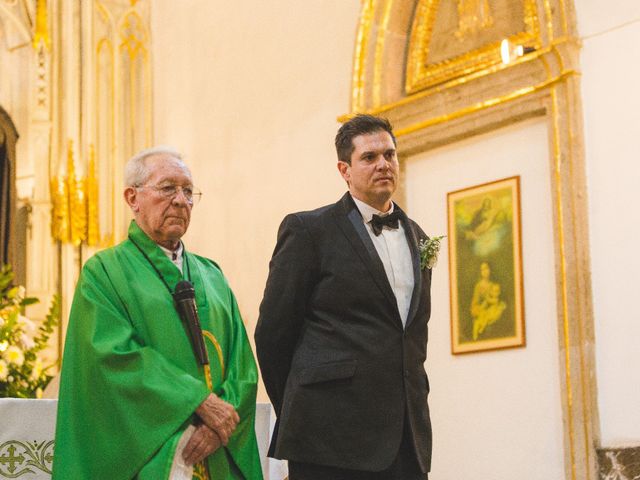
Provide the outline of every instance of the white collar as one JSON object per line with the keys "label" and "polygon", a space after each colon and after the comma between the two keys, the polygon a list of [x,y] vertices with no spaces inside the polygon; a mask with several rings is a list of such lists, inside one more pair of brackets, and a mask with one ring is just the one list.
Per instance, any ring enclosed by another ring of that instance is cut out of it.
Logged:
{"label": "white collar", "polygon": [[[179,247],[175,250],[170,250],[159,244],[158,245],[167,256],[173,262],[179,261],[181,259],[183,252],[183,246],[182,242],[179,242]],[[174,257],[175,254],[175,259]]]}
{"label": "white collar", "polygon": [[358,199],[351,195],[365,223],[369,223],[371,221],[374,214],[381,216],[385,216],[392,213],[394,210],[394,204],[395,203],[391,202],[391,208],[386,212],[382,212],[378,210],[364,202]]}

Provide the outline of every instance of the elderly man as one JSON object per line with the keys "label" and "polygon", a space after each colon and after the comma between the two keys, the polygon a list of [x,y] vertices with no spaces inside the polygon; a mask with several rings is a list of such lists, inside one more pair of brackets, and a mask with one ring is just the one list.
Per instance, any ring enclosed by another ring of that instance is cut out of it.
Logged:
{"label": "elderly man", "polygon": [[424,367],[430,306],[431,269],[421,267],[419,241],[428,237],[391,199],[398,182],[399,169],[394,136],[387,120],[360,114],[343,125],[336,136],[338,170],[350,189],[337,203],[311,211],[287,215],[280,228],[255,334],[256,348],[264,382],[278,418],[269,454],[281,459],[289,459],[290,480],[425,480],[431,464],[431,429],[427,404],[428,382]]}
{"label": "elderly man", "polygon": [[[102,479],[261,479],[262,475],[254,430],[257,369],[235,299],[219,267],[212,261],[186,251],[181,239],[187,230],[193,205],[200,195],[194,188],[190,172],[177,152],[166,147],[142,151],[126,164],[124,197],[134,214],[125,242],[92,256],[83,268],[72,305],[62,368],[53,471],[53,478],[61,480]],[[193,285],[201,332],[191,338],[185,315],[178,312],[173,296],[177,283],[187,281]],[[194,348],[204,342],[209,364],[197,360]]]}

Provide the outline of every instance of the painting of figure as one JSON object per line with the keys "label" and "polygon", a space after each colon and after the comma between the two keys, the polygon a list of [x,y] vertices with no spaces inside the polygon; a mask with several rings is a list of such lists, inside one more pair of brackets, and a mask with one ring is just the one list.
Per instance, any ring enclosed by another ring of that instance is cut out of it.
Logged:
{"label": "painting of figure", "polygon": [[523,346],[525,342],[522,273],[519,183],[521,179],[517,176],[448,193],[449,247],[452,350],[454,354]]}

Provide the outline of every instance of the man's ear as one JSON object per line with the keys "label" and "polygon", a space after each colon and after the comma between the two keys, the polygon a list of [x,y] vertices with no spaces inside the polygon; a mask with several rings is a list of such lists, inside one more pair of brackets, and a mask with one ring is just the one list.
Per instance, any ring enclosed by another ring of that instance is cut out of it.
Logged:
{"label": "man's ear", "polygon": [[137,197],[138,190],[134,187],[129,186],[125,189],[124,193],[124,197],[126,202],[134,213],[137,213],[139,210],[138,198]]}
{"label": "man's ear", "polygon": [[338,169],[341,175],[345,181],[349,184],[350,176],[350,165],[347,163],[342,161],[338,161],[337,166]]}

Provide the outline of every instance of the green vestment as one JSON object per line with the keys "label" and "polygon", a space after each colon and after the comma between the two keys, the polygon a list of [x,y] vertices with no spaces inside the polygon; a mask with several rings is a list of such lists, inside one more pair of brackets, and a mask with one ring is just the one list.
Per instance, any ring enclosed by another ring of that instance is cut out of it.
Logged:
{"label": "green vestment", "polygon": [[77,285],[69,321],[61,377],[53,471],[54,480],[128,480],[133,478],[158,480],[167,479],[180,433],[195,419],[194,411],[209,394],[203,369],[196,361],[187,332],[174,307],[172,296],[150,263],[156,267],[172,291],[177,283],[185,278],[193,282],[202,330],[210,333],[205,340],[210,361],[213,392],[236,408],[240,421],[227,446],[220,448],[206,459],[212,480],[244,478],[248,480],[263,479],[254,428],[257,376],[257,369],[235,299],[219,267],[212,261],[184,251],[182,274],[166,255],[133,221],[129,230],[129,239],[115,247],[100,252],[86,262]]}

